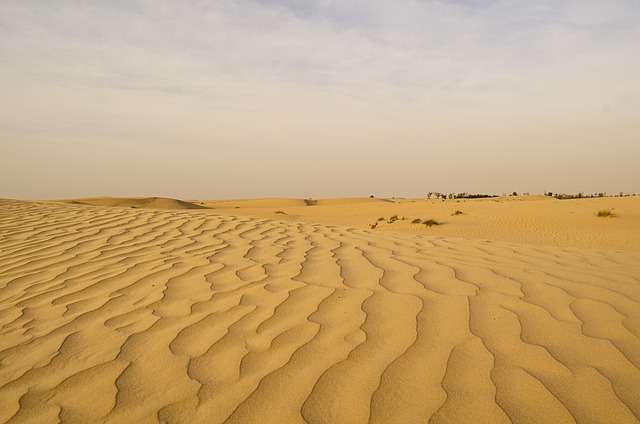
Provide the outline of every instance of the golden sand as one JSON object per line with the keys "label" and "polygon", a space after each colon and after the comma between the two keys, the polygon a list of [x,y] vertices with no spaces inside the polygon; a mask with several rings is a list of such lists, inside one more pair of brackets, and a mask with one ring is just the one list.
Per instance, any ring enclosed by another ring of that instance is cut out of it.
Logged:
{"label": "golden sand", "polygon": [[[473,200],[381,199],[272,199],[190,202],[159,198],[125,199],[95,198],[61,202],[0,201],[0,422],[20,422],[333,423],[574,423],[638,423],[640,415],[640,197],[563,200],[530,196]],[[595,211],[614,208],[615,218],[597,218]],[[442,224],[431,227],[411,222],[431,218]]]}

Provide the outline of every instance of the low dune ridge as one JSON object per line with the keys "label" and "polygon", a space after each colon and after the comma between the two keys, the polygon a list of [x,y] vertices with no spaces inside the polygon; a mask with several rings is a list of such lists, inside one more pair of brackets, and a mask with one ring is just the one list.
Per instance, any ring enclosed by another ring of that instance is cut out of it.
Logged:
{"label": "low dune ridge", "polygon": [[166,210],[202,209],[208,209],[204,205],[171,198],[155,197],[127,198],[98,197],[88,198],[65,200],[61,202],[68,203],[85,205],[119,207],[144,208]]}
{"label": "low dune ridge", "polygon": [[[183,208],[131,208],[132,204],[88,204],[0,200],[0,422],[37,422],[352,423],[502,423],[638,423],[640,415],[640,254],[632,241],[618,249],[589,244],[590,235],[547,244],[470,236],[453,219],[466,216],[470,227],[496,216],[503,204],[482,204],[494,210],[483,215],[481,203],[397,200],[359,203],[374,210],[353,209],[355,225],[338,225],[349,218],[347,203],[309,206],[303,200],[285,205],[266,200],[245,209],[236,203],[228,210],[212,201],[201,202],[214,210]],[[576,222],[627,228],[637,237],[634,203],[616,205],[624,213],[608,221],[585,211],[601,204],[575,206]],[[412,227],[408,218],[374,230],[367,227],[373,216],[401,209],[409,216],[441,215],[451,223],[440,228]],[[551,204],[550,223],[558,210],[572,206],[544,199],[532,200]],[[508,227],[505,238],[516,237],[509,218],[492,222]],[[452,217],[452,207],[461,209],[466,215]]]}
{"label": "low dune ridge", "polygon": [[[216,200],[204,201],[201,203],[211,208],[230,209],[245,209],[254,210],[278,208],[298,208],[312,206],[347,206],[352,207],[355,205],[368,205],[377,204],[394,203],[394,201],[389,199],[363,198],[343,198],[321,199],[315,199],[309,198],[305,199],[291,198],[261,198],[257,199]],[[193,201],[197,203],[200,201]]]}

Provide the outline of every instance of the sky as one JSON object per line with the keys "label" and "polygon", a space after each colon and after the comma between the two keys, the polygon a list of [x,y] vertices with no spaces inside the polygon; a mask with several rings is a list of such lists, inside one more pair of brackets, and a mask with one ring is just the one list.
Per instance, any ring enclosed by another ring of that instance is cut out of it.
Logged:
{"label": "sky", "polygon": [[160,196],[187,199],[213,199],[267,197],[421,197],[431,191],[499,194],[515,192],[640,193],[640,2],[636,0],[261,0],[210,1],[128,0],[4,0],[0,2],[0,197],[23,199],[55,199],[100,196]]}

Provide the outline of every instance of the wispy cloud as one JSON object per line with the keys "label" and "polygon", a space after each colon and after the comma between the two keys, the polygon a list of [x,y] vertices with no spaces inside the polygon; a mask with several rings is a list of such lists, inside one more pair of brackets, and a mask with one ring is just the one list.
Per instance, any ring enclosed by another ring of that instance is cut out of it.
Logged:
{"label": "wispy cloud", "polygon": [[[196,93],[219,91],[230,84],[234,93],[239,89],[234,83],[250,86],[252,94],[265,85],[286,84],[322,89],[330,88],[354,94],[379,91],[385,96],[410,90],[487,88],[502,80],[504,84],[535,83],[535,73],[550,66],[582,66],[605,55],[611,67],[633,54],[633,46],[623,40],[639,34],[625,24],[630,20],[629,13],[640,14],[634,2],[608,2],[604,9],[599,2],[528,2],[481,2],[404,0],[400,2],[331,2],[252,1],[204,3],[197,6],[171,2],[17,2],[3,5],[2,40],[4,74],[51,79],[59,83]],[[583,74],[599,70],[584,69]],[[566,77],[558,70],[557,77]]]}

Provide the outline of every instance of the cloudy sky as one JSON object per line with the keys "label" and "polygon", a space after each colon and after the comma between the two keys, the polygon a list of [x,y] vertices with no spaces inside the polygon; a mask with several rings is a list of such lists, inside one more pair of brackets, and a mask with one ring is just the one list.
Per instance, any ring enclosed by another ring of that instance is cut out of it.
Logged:
{"label": "cloudy sky", "polygon": [[207,199],[254,197],[422,196],[429,191],[487,193],[532,192],[640,192],[640,2],[636,0],[301,0],[137,1],[5,0],[0,3],[0,197],[53,199],[89,196],[160,196]]}

